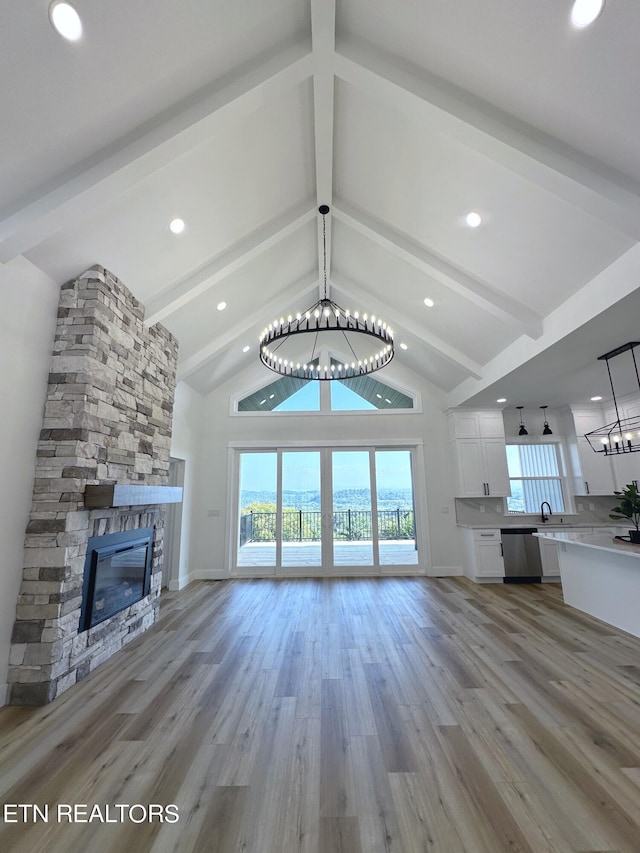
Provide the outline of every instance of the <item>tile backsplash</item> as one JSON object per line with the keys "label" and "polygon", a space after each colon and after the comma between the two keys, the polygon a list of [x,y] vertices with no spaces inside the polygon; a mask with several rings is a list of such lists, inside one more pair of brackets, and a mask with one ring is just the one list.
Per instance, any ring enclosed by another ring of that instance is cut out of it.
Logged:
{"label": "tile backsplash", "polygon": [[[512,525],[535,523],[539,518],[538,514],[515,515],[505,514],[502,498],[455,498],[456,519],[459,524],[470,525],[474,524],[501,527]],[[561,517],[564,524],[588,525],[621,524],[609,518],[609,513],[619,500],[613,496],[575,496],[576,513],[556,513],[551,518],[552,523],[560,523]]]}

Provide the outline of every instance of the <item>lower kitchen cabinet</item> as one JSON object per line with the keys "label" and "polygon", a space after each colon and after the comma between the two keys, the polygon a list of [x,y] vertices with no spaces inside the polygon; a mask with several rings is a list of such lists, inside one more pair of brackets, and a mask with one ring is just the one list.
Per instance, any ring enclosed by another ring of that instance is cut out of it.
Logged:
{"label": "lower kitchen cabinet", "polygon": [[541,561],[543,578],[559,578],[560,574],[557,543],[551,540],[543,539],[539,539]]}
{"label": "lower kitchen cabinet", "polygon": [[499,529],[463,529],[464,557],[464,572],[466,577],[477,582],[501,582],[504,577],[504,563],[502,552],[501,534]]}

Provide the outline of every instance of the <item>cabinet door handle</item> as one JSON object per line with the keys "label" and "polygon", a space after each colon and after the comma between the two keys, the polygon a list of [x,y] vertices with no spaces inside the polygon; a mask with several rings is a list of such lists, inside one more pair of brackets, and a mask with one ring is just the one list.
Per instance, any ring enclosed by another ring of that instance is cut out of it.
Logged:
{"label": "cabinet door handle", "polygon": [[501,556],[504,556],[503,547],[502,541],[500,544],[501,554]]}
{"label": "cabinet door handle", "polygon": [[486,493],[488,497],[490,494],[489,482],[488,484],[487,482],[486,487]]}
{"label": "cabinet door handle", "polygon": [[589,494],[589,486],[588,481],[585,481],[585,488],[586,494]]}

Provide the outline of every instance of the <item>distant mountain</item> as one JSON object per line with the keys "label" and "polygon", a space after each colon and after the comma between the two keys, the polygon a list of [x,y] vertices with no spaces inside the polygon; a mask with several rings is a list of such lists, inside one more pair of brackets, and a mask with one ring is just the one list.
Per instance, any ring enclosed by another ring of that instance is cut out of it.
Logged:
{"label": "distant mountain", "polygon": [[[363,489],[347,489],[336,492],[334,496],[334,507],[335,511],[354,510],[370,510],[369,490]],[[413,508],[412,489],[381,489],[378,494],[378,510],[391,510],[399,508],[404,510]],[[283,495],[283,506],[310,511],[320,511],[320,491],[296,491],[284,490]],[[275,491],[259,490],[243,490],[241,494],[241,504],[243,508],[254,503],[276,503],[276,495]]]}

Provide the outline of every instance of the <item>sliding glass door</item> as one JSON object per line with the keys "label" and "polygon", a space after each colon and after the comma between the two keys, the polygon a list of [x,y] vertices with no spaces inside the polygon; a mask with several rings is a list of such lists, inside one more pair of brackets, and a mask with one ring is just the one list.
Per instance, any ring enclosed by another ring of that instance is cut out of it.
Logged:
{"label": "sliding glass door", "polygon": [[414,458],[412,449],[338,448],[323,447],[315,449],[281,449],[239,453],[238,482],[238,518],[234,567],[238,574],[271,575],[320,575],[379,574],[418,565],[413,479]]}
{"label": "sliding glass door", "polygon": [[323,566],[322,540],[321,482],[321,451],[285,451],[281,453],[282,483],[281,507],[282,533],[282,567],[302,567],[317,568]]}

